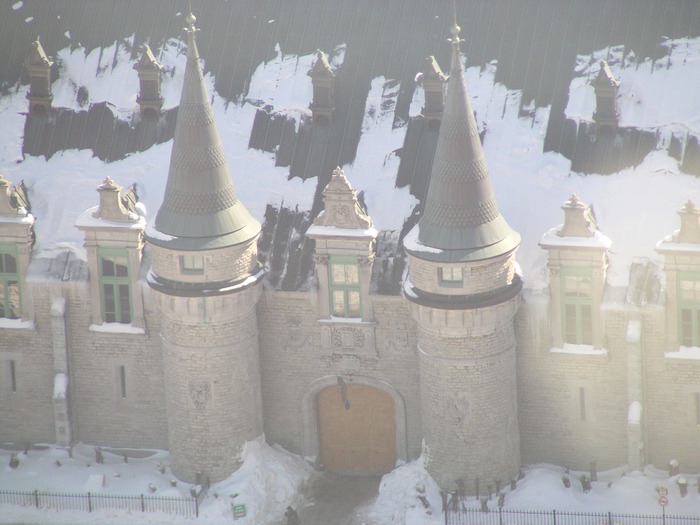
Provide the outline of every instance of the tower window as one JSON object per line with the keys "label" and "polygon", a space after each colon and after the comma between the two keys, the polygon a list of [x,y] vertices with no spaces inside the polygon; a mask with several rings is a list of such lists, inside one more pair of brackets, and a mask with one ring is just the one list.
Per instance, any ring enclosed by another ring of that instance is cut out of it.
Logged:
{"label": "tower window", "polygon": [[20,281],[17,260],[17,250],[15,245],[9,244],[0,244],[0,318],[17,319],[21,317],[21,300]]}
{"label": "tower window", "polygon": [[579,412],[581,422],[586,420],[586,407],[585,390],[582,386],[580,389],[579,387]]}
{"label": "tower window", "polygon": [[359,266],[356,258],[348,257],[332,257],[329,267],[330,275],[330,283],[331,309],[333,316],[354,318],[361,317],[361,294],[359,276]]}
{"label": "tower window", "polygon": [[441,286],[463,286],[463,269],[460,267],[443,267],[438,269],[438,281]]}
{"label": "tower window", "polygon": [[700,346],[700,273],[688,272],[683,272],[679,274],[678,283],[679,339],[682,346]]}
{"label": "tower window", "polygon": [[180,257],[180,265],[182,273],[199,274],[203,273],[204,269],[204,260],[203,256],[199,255],[184,255]]}
{"label": "tower window", "polygon": [[562,308],[563,314],[562,318],[563,326],[564,342],[572,344],[592,344],[593,336],[592,309],[592,281],[590,269],[582,268],[569,268],[562,270]]}
{"label": "tower window", "polygon": [[98,254],[99,274],[103,319],[107,323],[130,323],[132,318],[131,289],[128,254],[126,249],[101,249]]}

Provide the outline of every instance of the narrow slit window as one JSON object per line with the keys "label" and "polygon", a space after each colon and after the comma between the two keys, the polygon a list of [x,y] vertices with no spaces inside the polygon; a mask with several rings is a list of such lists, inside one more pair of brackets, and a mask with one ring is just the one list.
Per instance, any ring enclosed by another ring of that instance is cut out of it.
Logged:
{"label": "narrow slit window", "polygon": [[586,409],[585,390],[582,386],[580,389],[579,387],[579,406],[580,420],[582,421],[586,421]]}
{"label": "narrow slit window", "polygon": [[700,392],[696,392],[694,395],[695,401],[695,421],[696,425],[700,426]]}
{"label": "narrow slit window", "polygon": [[16,371],[16,367],[15,360],[9,360],[9,371],[11,390],[12,392],[16,392],[17,390]]}
{"label": "narrow slit window", "polygon": [[122,364],[119,368],[119,379],[121,396],[124,400],[127,396],[126,373],[126,368]]}

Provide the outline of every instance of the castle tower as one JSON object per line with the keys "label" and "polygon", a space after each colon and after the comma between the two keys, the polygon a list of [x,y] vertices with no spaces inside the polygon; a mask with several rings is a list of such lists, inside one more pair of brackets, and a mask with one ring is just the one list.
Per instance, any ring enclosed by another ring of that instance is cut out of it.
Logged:
{"label": "castle tower", "polygon": [[453,24],[451,69],[427,197],[420,221],[403,239],[409,262],[409,275],[404,284],[404,292],[418,328],[418,350],[420,362],[421,407],[426,468],[443,490],[474,490],[476,478],[484,485],[498,479],[505,481],[516,475],[520,466],[516,386],[516,364],[513,319],[519,305],[522,283],[515,271],[515,253],[520,241],[520,235],[510,228],[498,210],[463,73],[459,45],[459,26]]}
{"label": "castle tower", "polygon": [[29,103],[29,110],[30,114],[46,114],[50,110],[53,97],[51,86],[51,67],[54,63],[47,56],[43,49],[40,42],[37,40],[32,43],[30,52],[24,64],[29,73],[30,83],[30,90],[27,96]]}
{"label": "castle tower", "polygon": [[425,59],[423,68],[421,72],[421,81],[424,89],[425,103],[421,113],[431,129],[437,129],[443,112],[444,104],[444,93],[445,83],[447,79],[433,55]]}
{"label": "castle tower", "polygon": [[616,102],[617,92],[620,82],[615,79],[609,66],[606,61],[601,61],[599,73],[592,83],[596,97],[596,109],[593,118],[600,130],[605,128],[615,130],[618,124],[618,113],[616,107]]}
{"label": "castle tower", "polygon": [[312,79],[313,93],[313,100],[310,108],[312,112],[314,122],[318,124],[330,124],[332,120],[332,116],[335,108],[334,103],[334,91],[335,75],[332,70],[325,54],[322,50],[317,50],[317,60],[307,74]]}
{"label": "castle tower", "polygon": [[155,117],[159,115],[163,102],[163,98],[161,95],[161,72],[162,66],[158,63],[149,46],[145,45],[144,50],[140,59],[133,67],[138,73],[140,84],[140,92],[137,99],[142,115]]}
{"label": "castle tower", "polygon": [[188,46],[187,61],[164,198],[153,225],[147,228],[146,237],[151,246],[152,267],[147,277],[160,315],[167,403],[168,436],[172,470],[177,477],[189,483],[209,479],[212,483],[226,478],[240,466],[242,445],[263,434],[256,307],[261,291],[262,270],[257,258],[257,241],[261,228],[237,197],[204,83],[195,38],[195,16],[191,13],[186,16]]}

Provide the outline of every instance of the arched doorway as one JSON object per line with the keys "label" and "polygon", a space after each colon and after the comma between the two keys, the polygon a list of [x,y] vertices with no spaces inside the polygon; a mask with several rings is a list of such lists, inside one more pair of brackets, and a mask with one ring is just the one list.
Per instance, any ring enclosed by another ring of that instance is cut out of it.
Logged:
{"label": "arched doorway", "polygon": [[345,383],[341,381],[319,391],[316,397],[316,411],[318,419],[318,436],[321,462],[326,469],[334,471],[354,473],[386,473],[393,469],[397,460],[395,406],[392,396],[380,389],[364,384]]}

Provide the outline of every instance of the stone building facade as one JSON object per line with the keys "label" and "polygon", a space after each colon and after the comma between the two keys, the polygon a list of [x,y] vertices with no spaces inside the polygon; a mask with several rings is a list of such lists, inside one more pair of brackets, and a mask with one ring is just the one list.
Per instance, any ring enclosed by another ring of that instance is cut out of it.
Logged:
{"label": "stone building facade", "polygon": [[689,201],[680,211],[680,229],[657,244],[665,264],[641,263],[631,269],[629,287],[619,288],[607,284],[607,253],[615,243],[600,232],[588,207],[574,195],[563,206],[563,224],[543,233],[540,244],[548,258],[549,288],[545,294],[525,290],[515,265],[520,238],[499,213],[459,61],[459,27],[453,27],[453,60],[440,119],[440,132],[427,200],[419,222],[403,241],[409,264],[401,296],[373,293],[378,233],[342,169],[335,170],[323,194],[323,209],[305,235],[314,241],[315,282],[309,291],[264,290],[257,249],[260,226],[237,197],[204,84],[195,39],[194,16],[188,16],[188,59],[165,197],[153,223],[144,216],[132,192],[107,179],[98,189],[98,205],[76,218],[76,227],[84,233],[87,262],[67,250],[53,257],[32,255],[34,217],[27,211],[22,188],[0,177],[0,441],[54,442],[66,447],[78,441],[100,446],[169,449],[175,475],[188,482],[224,479],[238,467],[243,444],[260,436],[331,470],[380,473],[424,454],[429,471],[443,489],[473,491],[477,479],[486,484],[515,477],[522,464],[546,461],[578,469],[652,465],[663,467],[676,458],[686,470],[700,470],[700,211]]}

